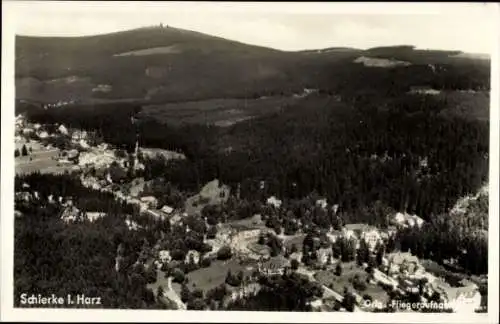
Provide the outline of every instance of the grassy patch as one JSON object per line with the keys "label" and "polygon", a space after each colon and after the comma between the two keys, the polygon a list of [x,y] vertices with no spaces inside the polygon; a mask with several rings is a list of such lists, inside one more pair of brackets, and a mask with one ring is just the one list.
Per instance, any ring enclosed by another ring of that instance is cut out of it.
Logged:
{"label": "grassy patch", "polygon": [[26,174],[34,172],[49,173],[63,173],[66,171],[71,171],[75,165],[73,164],[62,164],[62,163],[58,165],[58,161],[53,159],[58,157],[58,151],[54,150],[50,151],[45,151],[41,150],[39,151],[34,151],[28,156],[20,156],[15,159],[15,168],[16,174]]}
{"label": "grassy patch", "polygon": [[246,266],[241,265],[235,260],[230,260],[226,261],[214,261],[209,268],[202,268],[195,271],[189,273],[187,276],[189,278],[188,287],[191,289],[201,289],[205,292],[218,286],[225,282],[226,276],[229,270],[234,274],[238,273],[239,271],[243,271],[245,275],[250,275],[253,270],[248,270]]}
{"label": "grassy patch", "polygon": [[458,91],[448,91],[438,95],[447,99],[447,107],[440,113],[446,116],[453,116],[465,118],[469,120],[489,121],[490,116],[489,105],[490,97],[489,92],[485,91],[472,92]]}
{"label": "grassy patch", "polygon": [[274,96],[260,99],[215,99],[154,105],[145,106],[141,114],[152,117],[160,121],[172,124],[194,124],[198,123],[207,124],[211,124],[222,127],[229,126],[238,122],[278,111],[287,105],[297,101],[297,98],[289,97]]}
{"label": "grassy patch", "polygon": [[352,279],[356,274],[359,275],[360,279],[365,282],[368,277],[367,272],[360,268],[353,262],[351,262],[342,264],[343,270],[341,276],[336,276],[333,270],[320,271],[316,273],[315,277],[318,282],[332,289],[340,294],[343,294],[345,286],[352,291],[357,291],[358,294],[362,296],[366,294],[382,302],[387,302],[388,296],[386,292],[380,287],[378,285],[366,284],[367,288],[363,291],[356,290],[352,284]]}

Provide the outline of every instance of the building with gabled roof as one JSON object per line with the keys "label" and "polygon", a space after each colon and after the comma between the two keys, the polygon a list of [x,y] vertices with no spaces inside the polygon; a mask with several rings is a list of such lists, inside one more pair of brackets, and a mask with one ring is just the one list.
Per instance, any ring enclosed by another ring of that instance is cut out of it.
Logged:
{"label": "building with gabled roof", "polygon": [[284,256],[280,255],[277,256],[269,258],[269,260],[262,262],[261,260],[258,264],[258,269],[262,274],[269,275],[280,275],[284,273],[286,268],[289,267],[289,260],[287,260]]}

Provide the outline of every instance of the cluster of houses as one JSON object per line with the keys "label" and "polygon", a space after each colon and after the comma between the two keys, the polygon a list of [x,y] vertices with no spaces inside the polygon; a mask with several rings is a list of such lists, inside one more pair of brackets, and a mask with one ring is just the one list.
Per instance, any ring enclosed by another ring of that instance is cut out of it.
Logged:
{"label": "cluster of houses", "polygon": [[88,143],[89,135],[86,131],[68,129],[65,125],[60,124],[55,131],[51,133],[47,127],[38,123],[28,123],[24,115],[20,114],[16,116],[15,127],[15,137],[16,141],[22,141],[24,137],[27,140],[31,140],[38,144],[38,140],[42,146],[49,150],[54,146],[50,143],[50,139],[61,136],[67,139],[70,146],[70,148],[60,153],[58,162],[63,164],[76,163],[78,160],[80,153],[89,150],[92,146]]}
{"label": "cluster of houses", "polygon": [[67,101],[58,101],[54,103],[50,103],[43,105],[43,108],[46,110],[50,108],[58,108],[73,104],[77,103],[76,102],[75,100],[69,100]]}
{"label": "cluster of houses", "polygon": [[[468,282],[459,287],[452,287],[445,281],[426,271],[419,261],[417,257],[408,252],[389,253],[383,257],[380,269],[373,269],[371,280],[374,284],[379,283],[387,287],[392,287],[403,294],[420,294],[421,302],[427,302],[435,292],[439,293],[441,303],[454,312],[474,312],[480,308],[481,296],[477,287],[474,283]],[[420,216],[399,212],[389,217],[391,226],[383,230],[364,224],[347,224],[340,230],[330,229],[326,235],[331,244],[342,238],[353,240],[356,244],[356,249],[360,248],[360,242],[364,241],[370,251],[374,252],[378,245],[397,233],[399,228],[422,227],[425,222]],[[301,253],[295,252],[287,259],[280,256],[259,262],[259,271],[265,275],[282,274],[290,267],[290,260],[295,259],[301,261]],[[321,247],[316,250],[317,262],[324,265],[332,259],[332,247]],[[278,208],[282,207],[282,201],[273,196],[267,200],[267,204]],[[328,205],[326,199],[318,199],[316,205],[326,209]],[[424,167],[427,161],[423,161]],[[425,283],[422,288],[422,281]],[[338,209],[338,205],[333,207]]]}

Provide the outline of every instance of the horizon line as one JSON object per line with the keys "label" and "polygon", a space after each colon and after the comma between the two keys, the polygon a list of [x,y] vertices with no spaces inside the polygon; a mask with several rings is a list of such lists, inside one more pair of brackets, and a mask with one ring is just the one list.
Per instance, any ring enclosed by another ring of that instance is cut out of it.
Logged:
{"label": "horizon line", "polygon": [[371,47],[365,47],[367,48],[335,45],[318,48],[308,48],[296,50],[288,50],[243,42],[238,40],[214,35],[194,30],[182,28],[160,22],[159,24],[147,25],[140,27],[123,29],[95,34],[75,35],[45,35],[23,34],[15,34],[15,37],[38,38],[44,39],[54,38],[59,39],[86,38],[103,36],[147,29],[167,29],[169,28],[197,33],[207,36],[256,47],[264,48],[284,52],[311,52],[332,49],[350,49],[354,51],[366,51],[381,48],[410,47],[414,50],[429,51],[458,52],[455,55],[464,54],[472,54],[486,56],[491,60],[491,54],[484,52],[469,52],[457,49],[431,48],[419,48],[418,46],[411,44],[402,44],[382,45]]}

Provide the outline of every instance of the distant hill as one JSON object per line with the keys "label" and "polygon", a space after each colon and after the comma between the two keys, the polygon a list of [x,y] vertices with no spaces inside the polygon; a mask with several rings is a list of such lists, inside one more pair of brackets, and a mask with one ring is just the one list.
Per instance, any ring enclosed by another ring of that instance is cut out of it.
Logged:
{"label": "distant hill", "polygon": [[[252,98],[274,95],[290,95],[303,92],[304,88],[334,91],[338,84],[345,83],[351,78],[367,79],[358,73],[364,73],[354,61],[361,56],[402,61],[414,64],[459,64],[464,71],[477,70],[481,77],[486,74],[489,78],[489,61],[460,56],[457,52],[417,50],[410,46],[384,47],[363,50],[338,47],[314,50],[290,52],[250,45],[205,34],[171,27],[160,27],[156,26],[95,36],[75,37],[44,37],[16,36],[16,98],[21,99],[48,102],[75,100],[87,102],[99,100],[143,100],[157,103],[220,98]],[[411,70],[401,70],[403,74]]]}

